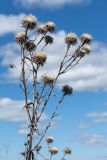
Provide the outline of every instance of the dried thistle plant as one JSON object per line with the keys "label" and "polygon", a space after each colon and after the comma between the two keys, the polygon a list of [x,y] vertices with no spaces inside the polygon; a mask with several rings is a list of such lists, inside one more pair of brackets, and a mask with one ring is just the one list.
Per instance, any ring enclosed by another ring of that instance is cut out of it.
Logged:
{"label": "dried thistle plant", "polygon": [[[40,122],[40,120],[46,108],[51,97],[53,96],[57,97],[57,95],[54,95],[54,89],[57,81],[59,77],[67,72],[77,65],[80,60],[91,51],[89,44],[91,42],[92,38],[89,34],[85,33],[80,38],[81,43],[82,44],[78,43],[79,39],[76,34],[71,32],[66,35],[65,39],[66,51],[59,65],[58,74],[57,72],[56,78],[49,74],[46,74],[42,76],[42,81],[39,81],[38,77],[40,69],[40,68],[44,66],[48,57],[47,57],[46,53],[44,53],[43,49],[49,45],[47,44],[52,44],[54,40],[52,36],[48,34],[55,31],[55,24],[52,22],[48,22],[39,26],[37,26],[37,18],[31,15],[29,16],[24,17],[21,23],[24,30],[25,31],[16,33],[16,41],[18,44],[20,48],[21,66],[20,81],[21,85],[20,85],[23,92],[24,96],[25,103],[24,108],[26,110],[28,121],[28,133],[26,137],[25,148],[24,152],[22,152],[22,154],[25,160],[32,160],[37,159],[37,154],[41,155],[43,159],[49,159],[40,153],[41,149],[41,144],[48,130],[52,124],[53,119],[57,116],[57,113],[59,106],[67,95],[72,95],[73,91],[73,88],[67,84],[63,85],[61,90],[62,96],[57,98],[56,99],[58,105],[55,107],[46,126],[42,132],[40,131],[38,126]],[[52,147],[48,146],[48,150],[51,155],[50,160],[52,160],[53,156],[58,153],[58,149],[57,148],[52,146]],[[62,159],[65,159],[65,155],[67,155],[71,154],[71,150],[68,146],[64,150],[64,155]],[[29,34],[32,30],[36,31],[35,35],[35,39],[31,39],[29,35]],[[29,96],[28,88],[29,82],[29,78],[26,72],[29,71],[30,75],[30,89],[31,95]],[[50,146],[53,141],[53,137],[49,137],[45,140]],[[41,50],[37,51],[42,41],[46,42],[45,43],[45,46],[42,47]],[[71,49],[72,45],[76,47],[75,51],[71,54]],[[35,143],[33,139],[35,135],[38,137],[36,142]],[[39,41],[37,41],[37,36],[41,35],[41,37]],[[11,68],[15,68],[12,64],[11,66],[10,64]]]}

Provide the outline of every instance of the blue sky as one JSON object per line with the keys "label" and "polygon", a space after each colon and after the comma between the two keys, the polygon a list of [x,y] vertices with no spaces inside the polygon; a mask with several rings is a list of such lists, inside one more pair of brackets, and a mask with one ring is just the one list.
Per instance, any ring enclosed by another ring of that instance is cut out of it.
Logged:
{"label": "blue sky", "polygon": [[[82,33],[87,32],[93,36],[92,51],[89,56],[85,57],[77,67],[73,71],[68,73],[61,78],[58,84],[57,93],[59,89],[59,85],[61,86],[66,83],[71,84],[74,89],[73,96],[67,97],[66,98],[59,111],[60,117],[54,121],[54,127],[49,131],[47,135],[52,135],[55,139],[55,144],[61,152],[65,146],[69,146],[73,149],[72,158],[74,160],[97,160],[103,160],[107,159],[107,155],[106,151],[107,145],[107,78],[107,25],[106,21],[107,13],[107,0],[55,0],[52,2],[49,0],[22,0],[5,0],[0,2],[0,129],[0,158],[5,155],[7,148],[8,150],[8,160],[18,159],[23,148],[24,138],[23,132],[25,132],[25,120],[22,109],[23,107],[23,98],[17,79],[17,73],[9,69],[8,65],[11,63],[19,64],[19,50],[14,40],[15,33],[20,30],[20,22],[25,15],[30,14],[35,15],[40,23],[49,21],[53,21],[56,25],[56,30],[53,36],[55,40],[54,45],[47,50],[46,51],[49,58],[46,68],[41,73],[42,75],[45,71],[54,73],[57,67],[56,60],[60,59],[64,50],[64,38],[68,32],[75,32],[79,37]],[[50,105],[55,105],[52,101]]]}

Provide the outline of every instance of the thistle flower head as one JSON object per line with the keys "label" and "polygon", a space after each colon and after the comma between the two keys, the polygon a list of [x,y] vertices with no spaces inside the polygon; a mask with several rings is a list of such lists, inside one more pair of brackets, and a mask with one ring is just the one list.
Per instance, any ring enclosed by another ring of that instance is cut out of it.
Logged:
{"label": "thistle flower head", "polygon": [[64,96],[67,95],[69,95],[73,93],[73,88],[71,86],[67,85],[65,85],[64,87],[63,85],[62,91]]}
{"label": "thistle flower head", "polygon": [[72,150],[68,147],[67,147],[65,148],[64,149],[64,153],[67,154],[71,154]]}
{"label": "thistle flower head", "polygon": [[54,138],[51,136],[50,136],[46,138],[46,141],[48,144],[53,142]]}
{"label": "thistle flower head", "polygon": [[38,26],[36,30],[39,34],[43,34],[46,33],[47,29],[46,31],[46,26],[47,25],[43,24],[39,26]]}
{"label": "thistle flower head", "polygon": [[27,28],[25,29],[30,29],[30,30],[36,27],[36,18],[34,16],[28,15],[30,16],[26,16],[22,21],[22,27]]}
{"label": "thistle flower head", "polygon": [[86,54],[89,54],[91,50],[91,49],[90,45],[86,44],[84,44],[82,48],[82,50],[84,50]]}
{"label": "thistle flower head", "polygon": [[77,35],[74,33],[70,33],[66,36],[65,41],[68,45],[75,45],[77,42]]}
{"label": "thistle flower head", "polygon": [[38,52],[32,56],[32,60],[37,64],[41,65],[45,65],[44,64],[46,61],[47,57],[44,52]]}
{"label": "thistle flower head", "polygon": [[58,153],[58,149],[55,147],[50,147],[48,151],[52,154],[50,155],[54,155]]}
{"label": "thistle flower head", "polygon": [[39,145],[37,145],[35,149],[36,152],[39,152],[40,151],[42,147]]}
{"label": "thistle flower head", "polygon": [[45,43],[48,44],[52,44],[53,42],[53,37],[52,37],[48,35],[46,36],[45,37]]}
{"label": "thistle flower head", "polygon": [[16,42],[21,44],[25,43],[25,42],[27,38],[26,33],[24,32],[18,32],[17,34],[16,32],[15,40],[16,38]]}
{"label": "thistle flower head", "polygon": [[36,46],[33,41],[26,41],[25,45],[25,49],[29,51],[30,52],[34,50]]}
{"label": "thistle flower head", "polygon": [[52,75],[46,74],[42,77],[45,85],[47,84],[48,85],[52,85],[53,84],[55,79],[54,78]]}
{"label": "thistle flower head", "polygon": [[48,22],[44,25],[46,25],[46,30],[50,32],[53,32],[55,29],[55,24],[54,23],[50,21],[51,22]]}
{"label": "thistle flower head", "polygon": [[86,52],[85,50],[81,48],[82,49],[80,49],[76,52],[76,56],[82,58],[85,56]]}
{"label": "thistle flower head", "polygon": [[93,40],[92,39],[91,35],[87,33],[83,33],[80,38],[81,42],[84,43],[89,43]]}

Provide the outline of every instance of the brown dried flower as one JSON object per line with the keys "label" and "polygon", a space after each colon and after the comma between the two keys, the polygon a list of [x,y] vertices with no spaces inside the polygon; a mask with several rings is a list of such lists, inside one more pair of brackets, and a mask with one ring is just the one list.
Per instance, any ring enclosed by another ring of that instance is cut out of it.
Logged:
{"label": "brown dried flower", "polygon": [[50,146],[49,151],[51,154],[52,155],[54,155],[58,153],[58,149],[55,147],[51,147]]}
{"label": "brown dried flower", "polygon": [[92,40],[92,38],[90,34],[86,33],[85,33],[81,35],[80,39],[82,42],[83,43],[90,43]]}
{"label": "brown dried flower", "polygon": [[52,22],[48,22],[44,25],[46,25],[46,30],[50,32],[53,32],[55,29],[55,24]]}
{"label": "brown dried flower", "polygon": [[48,44],[52,44],[53,42],[53,37],[52,37],[48,35],[46,36],[45,37],[45,43]]}
{"label": "brown dried flower", "polygon": [[70,33],[66,36],[65,41],[68,45],[73,45],[77,44],[77,35],[74,33]]}
{"label": "brown dried flower", "polygon": [[86,44],[84,44],[82,48],[82,50],[84,50],[86,54],[89,54],[91,50],[91,49],[90,45]]}
{"label": "brown dried flower", "polygon": [[16,42],[21,44],[25,43],[25,42],[27,38],[26,33],[24,32],[18,32],[17,34],[16,32],[15,40],[16,38]]}
{"label": "brown dried flower", "polygon": [[39,145],[37,145],[35,149],[36,152],[39,152],[40,151],[42,147]]}
{"label": "brown dried flower", "polygon": [[43,25],[38,26],[36,30],[39,34],[43,34],[46,33],[47,29],[46,31],[46,24],[41,24]]}
{"label": "brown dried flower", "polygon": [[52,75],[46,74],[42,77],[45,85],[47,84],[48,85],[52,85],[53,84],[55,79],[54,78]]}
{"label": "brown dried flower", "polygon": [[37,64],[41,65],[45,65],[44,64],[46,61],[47,57],[44,52],[38,52],[32,56],[32,60]]}
{"label": "brown dried flower", "polygon": [[67,147],[65,148],[64,149],[64,153],[67,154],[71,154],[72,150],[68,147]]}
{"label": "brown dried flower", "polygon": [[78,57],[83,58],[85,56],[86,52],[85,50],[81,48],[82,49],[77,50],[76,55]]}
{"label": "brown dried flower", "polygon": [[35,17],[30,15],[31,16],[26,16],[22,21],[22,27],[27,28],[25,29],[30,29],[30,30],[36,27],[36,18]]}
{"label": "brown dried flower", "polygon": [[69,95],[73,93],[73,88],[71,86],[67,85],[65,85],[64,87],[63,85],[62,91],[64,95],[65,97],[65,95]]}
{"label": "brown dried flower", "polygon": [[34,50],[36,47],[36,46],[33,41],[27,41],[25,44],[25,50],[26,48],[29,52],[34,51]]}
{"label": "brown dried flower", "polygon": [[47,137],[46,141],[48,144],[53,142],[54,138],[50,136],[48,137]]}

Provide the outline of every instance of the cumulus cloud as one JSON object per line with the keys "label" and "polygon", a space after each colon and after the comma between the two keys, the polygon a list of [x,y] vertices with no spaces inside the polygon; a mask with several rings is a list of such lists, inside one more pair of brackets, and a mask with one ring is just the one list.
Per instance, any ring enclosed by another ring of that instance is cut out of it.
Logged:
{"label": "cumulus cloud", "polygon": [[[0,120],[14,121],[18,122],[19,121],[24,121],[24,123],[27,119],[26,113],[24,109],[23,110],[24,102],[25,101],[19,100],[14,100],[7,97],[5,98],[0,98]],[[41,122],[46,120],[47,119],[48,119],[47,115],[44,113],[41,118]]]}
{"label": "cumulus cloud", "polygon": [[73,136],[71,138],[72,141],[76,141],[83,144],[87,145],[91,147],[98,147],[98,148],[102,147],[106,147],[107,143],[107,137],[105,135],[101,134],[85,134],[81,135]]}
{"label": "cumulus cloud", "polygon": [[[68,72],[64,75],[60,77],[58,84],[60,86],[61,86],[66,83],[71,84],[74,89],[75,90],[79,91],[88,90],[95,90],[102,89],[106,90],[107,88],[107,73],[106,75],[107,67],[106,63],[107,61],[107,47],[104,43],[95,41],[93,42],[92,43],[92,51],[89,56],[87,56],[75,67],[76,68]],[[40,77],[45,73],[49,73],[55,75],[57,75],[56,74],[58,70],[58,66],[61,60],[64,55],[66,48],[66,46],[64,40],[66,33],[65,31],[61,30],[51,35],[54,37],[54,44],[48,47],[44,50],[46,53],[48,58],[46,63],[42,69],[39,75]],[[0,56],[2,59],[1,64],[2,66],[6,66],[10,63],[15,63],[17,67],[18,65],[19,67],[19,50],[15,43],[10,43],[1,47],[0,50],[1,55]],[[3,75],[4,77],[8,75],[8,81],[10,77],[12,80],[17,77],[17,72],[13,70],[9,70],[8,73],[7,73]]]}
{"label": "cumulus cloud", "polygon": [[1,21],[0,28],[0,36],[6,35],[8,33],[14,33],[20,30],[20,28],[21,24],[19,27],[20,22],[25,15],[26,14],[12,15],[8,15],[0,14],[0,23]]}
{"label": "cumulus cloud", "polygon": [[0,98],[0,118],[1,120],[16,121],[24,121],[25,119],[24,113],[22,107],[23,109],[24,103],[24,102],[20,100],[13,100],[9,98]]}
{"label": "cumulus cloud", "polygon": [[[88,56],[86,56],[76,68],[61,77],[59,82],[58,85],[61,86],[66,83],[70,84],[73,86],[74,90],[80,91],[82,90],[86,90],[107,89],[107,73],[106,75],[107,67],[106,63],[107,59],[107,47],[104,43],[98,42],[93,42],[92,45],[92,53]],[[63,56],[66,49],[66,44],[65,46],[64,40],[66,33],[65,31],[61,30],[56,33],[52,34],[52,35],[54,39],[54,44],[48,47],[48,49],[44,49],[48,57],[46,65],[41,70],[39,77],[40,77],[45,73],[51,73],[55,76],[58,70],[58,66]],[[0,53],[1,63],[0,65],[4,67],[7,66],[12,63],[16,65],[19,69],[20,63],[19,50],[18,46],[14,43],[11,42],[7,44],[0,47]],[[24,14],[19,14],[21,15],[8,15],[10,16],[4,15],[0,15],[1,24],[0,27],[0,35],[4,35],[7,33],[12,33],[18,31],[19,25],[20,20],[23,18]],[[13,80],[19,76],[17,71],[12,70],[8,70],[6,73],[2,73],[1,76],[1,81],[5,81],[8,74],[8,82],[13,82]],[[13,25],[11,27],[11,21]]]}
{"label": "cumulus cloud", "polygon": [[36,5],[34,6],[48,7],[48,8],[52,7],[50,8],[57,7],[58,7],[66,5],[73,5],[86,4],[91,2],[93,0],[56,0],[52,1],[48,0],[25,0],[21,1],[21,0],[20,1],[18,0],[15,1],[18,3],[20,2],[24,7],[32,6]]}

